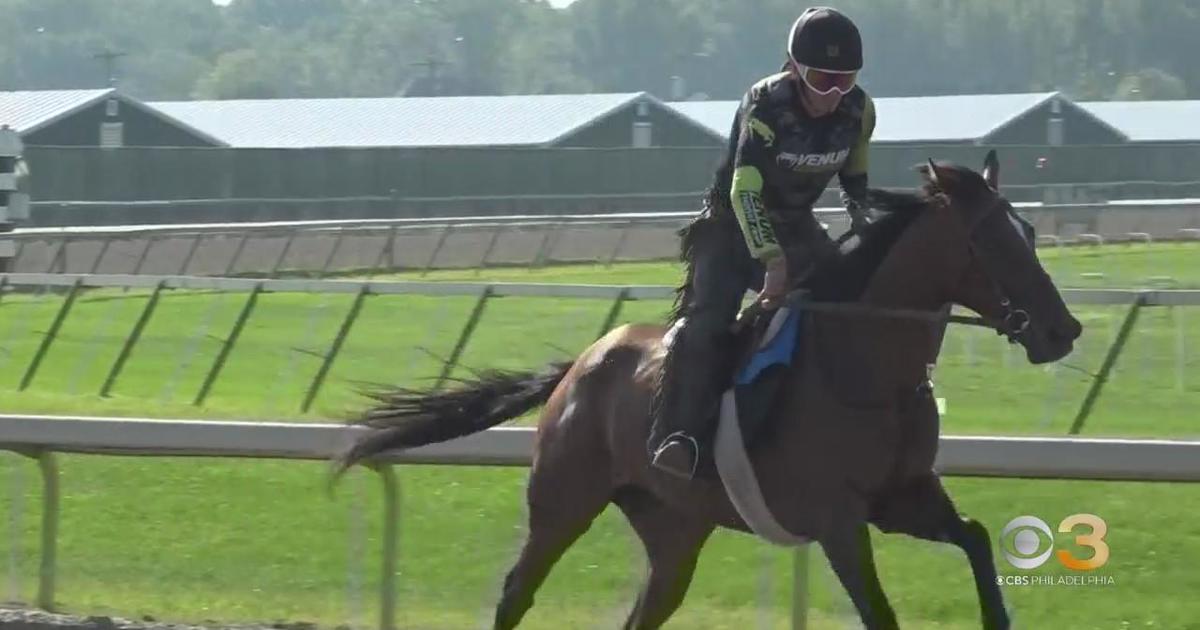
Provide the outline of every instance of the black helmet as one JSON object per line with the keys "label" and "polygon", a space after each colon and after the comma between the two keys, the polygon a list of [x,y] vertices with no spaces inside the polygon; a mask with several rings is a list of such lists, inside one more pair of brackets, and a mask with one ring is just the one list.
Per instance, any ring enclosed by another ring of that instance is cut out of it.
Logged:
{"label": "black helmet", "polygon": [[841,12],[829,7],[811,7],[803,12],[793,25],[788,37],[788,55],[795,63],[817,69],[848,72],[861,70],[863,64],[861,35],[853,21]]}

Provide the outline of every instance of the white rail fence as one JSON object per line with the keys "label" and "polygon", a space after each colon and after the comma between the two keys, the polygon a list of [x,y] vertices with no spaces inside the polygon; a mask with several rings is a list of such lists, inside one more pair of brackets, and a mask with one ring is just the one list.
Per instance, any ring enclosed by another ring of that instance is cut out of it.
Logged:
{"label": "white rail fence", "polygon": [[[140,288],[152,291],[99,392],[101,396],[108,396],[156,309],[161,292],[173,290],[210,290],[247,293],[245,302],[193,403],[200,407],[222,372],[226,360],[255,309],[258,296],[263,293],[354,294],[354,306],[347,311],[327,350],[316,353],[322,363],[309,385],[300,407],[305,413],[311,409],[367,298],[380,295],[413,295],[468,296],[477,300],[439,376],[439,386],[457,365],[462,352],[472,338],[489,301],[506,297],[587,298],[612,301],[598,329],[600,335],[613,328],[628,301],[673,299],[673,287],[652,285],[630,286],[511,283],[466,283],[228,278],[185,276],[147,276],[120,274],[0,274],[0,290],[60,289],[66,294],[53,321],[26,368],[19,387],[22,391],[31,386],[82,290],[102,288]],[[1129,307],[1070,431],[1079,434],[1133,331],[1141,310],[1148,307],[1200,306],[1200,290],[1063,289],[1064,300],[1071,304]],[[1176,371],[1180,383],[1186,361],[1182,320],[1177,318]]]}
{"label": "white rail fence", "polygon": [[[327,460],[353,439],[362,428],[339,425],[4,415],[0,417],[0,448],[35,458],[39,462],[43,483],[41,554],[37,606],[51,610],[54,602],[60,496],[56,453],[138,456],[260,458],[287,460]],[[942,475],[1007,478],[1190,482],[1200,481],[1200,441],[943,436],[935,467]],[[395,628],[398,503],[398,481],[392,464],[420,464],[528,466],[532,458],[534,429],[527,428],[497,428],[441,444],[400,452],[386,453],[369,464],[381,475],[384,492],[384,528],[379,627],[385,630]],[[793,599],[793,628],[803,627],[807,602],[804,565],[798,562]]]}
{"label": "white rail fence", "polygon": [[[497,266],[538,266],[553,262],[604,262],[671,259],[679,255],[676,231],[696,215],[694,210],[678,212],[484,216],[166,225],[144,225],[21,229],[14,232],[15,253],[11,270],[23,272],[50,272],[206,275],[225,276],[250,273],[272,276],[292,270],[319,277],[329,272],[351,271],[421,270]],[[1043,245],[1200,239],[1200,201],[1191,199],[1122,201],[1101,204],[1045,205],[1038,203],[1014,204],[1036,226]],[[848,228],[844,211],[819,207],[817,214],[835,236]]]}

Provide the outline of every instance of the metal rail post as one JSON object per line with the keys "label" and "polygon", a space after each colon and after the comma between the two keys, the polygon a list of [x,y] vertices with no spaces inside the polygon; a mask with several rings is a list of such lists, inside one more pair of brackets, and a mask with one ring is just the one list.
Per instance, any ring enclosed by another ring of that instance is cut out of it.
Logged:
{"label": "metal rail post", "polygon": [[152,235],[147,237],[145,246],[144,246],[137,259],[133,269],[130,275],[139,275],[147,259],[150,252],[154,246],[158,239],[158,237]]}
{"label": "metal rail post", "polygon": [[1187,360],[1185,314],[1187,308],[1177,308],[1172,310],[1174,310],[1176,326],[1176,388],[1181,393],[1186,391],[1186,376],[1185,378]]}
{"label": "metal rail post", "polygon": [[257,282],[251,291],[229,335],[224,341],[218,354],[193,402],[193,406],[201,406],[204,402],[227,360],[229,355],[240,336],[248,320],[256,305],[258,297],[263,289],[263,282]]}
{"label": "metal rail post", "polygon": [[438,255],[441,251],[452,230],[453,225],[447,225],[441,233],[432,252],[426,262],[421,273],[422,276],[426,275],[432,268]]}
{"label": "metal rail post", "polygon": [[629,287],[624,287],[617,292],[615,299],[608,312],[596,338],[602,337],[610,331],[620,314],[626,300],[627,301],[630,291]]}
{"label": "metal rail post", "polygon": [[165,286],[165,281],[160,279],[129,335],[126,339],[99,392],[100,397],[108,397],[133,350],[150,320],[155,310]]}
{"label": "metal rail post", "polygon": [[358,317],[366,297],[370,295],[369,284],[364,282],[356,296],[334,339],[328,352],[323,355],[322,362],[307,391],[301,406],[301,413],[309,411],[325,380],[351,329]]}
{"label": "metal rail post", "polygon": [[282,249],[272,265],[268,276],[273,278],[277,277],[278,273],[291,249],[298,233],[298,229],[292,229]]}
{"label": "metal rail post", "polygon": [[397,234],[398,226],[393,226],[388,232],[381,250],[374,263],[367,273],[367,278],[373,278],[382,269],[390,269],[394,258],[394,244]]}
{"label": "metal rail post", "polygon": [[187,252],[181,263],[177,273],[180,275],[186,275],[192,261],[203,239],[203,234],[199,233],[192,239]]}
{"label": "metal rail post", "polygon": [[505,225],[498,225],[494,230],[483,253],[475,273],[477,277],[483,269],[487,267],[489,258],[490,258],[497,244],[500,237],[505,230]]}
{"label": "metal rail post", "polygon": [[33,451],[16,451],[22,455],[37,460],[42,481],[42,501],[41,542],[39,566],[39,581],[36,602],[37,607],[48,612],[55,612],[55,604],[57,556],[57,539],[60,499],[59,472],[54,452],[42,450]]}
{"label": "metal rail post", "polygon": [[435,390],[440,389],[457,365],[468,342],[482,316],[487,302],[492,296],[493,288],[490,284],[483,288],[461,333],[434,386]]}
{"label": "metal rail post", "polygon": [[545,265],[549,262],[551,253],[559,239],[559,234],[563,226],[563,222],[556,222],[544,235],[540,245],[531,264],[532,267],[541,267]]}
{"label": "metal rail post", "polygon": [[340,250],[341,245],[344,239],[345,232],[345,228],[340,228],[337,232],[334,242],[329,253],[321,267],[316,274],[317,279],[323,278],[328,272],[329,268],[332,264]]}
{"label": "metal rail post", "polygon": [[55,608],[57,545],[60,497],[59,472],[56,459],[53,453],[44,451],[36,455],[43,480],[43,500],[41,558],[39,568],[39,585],[37,597],[38,606],[44,610],[52,612]]}
{"label": "metal rail post", "polygon": [[55,273],[55,268],[59,266],[59,272],[65,272],[66,262],[66,251],[70,241],[69,237],[64,237],[59,243],[59,245],[45,270],[45,273]]}
{"label": "metal rail post", "polygon": [[112,237],[108,236],[103,239],[101,247],[88,273],[93,274],[98,273],[100,267],[112,243]]}
{"label": "metal rail post", "polygon": [[808,613],[810,605],[810,594],[809,589],[811,560],[810,545],[803,545],[796,548],[793,554],[792,612],[792,630],[807,630],[808,624]]}
{"label": "metal rail post", "polygon": [[618,258],[627,241],[629,233],[633,227],[634,223],[631,221],[624,223],[620,231],[618,239],[612,251],[606,261],[605,268],[611,267]]}
{"label": "metal rail post", "polygon": [[61,329],[74,304],[82,286],[83,278],[79,276],[72,285],[64,301],[50,327],[44,336],[19,385],[19,392],[27,389],[32,382],[41,364]]}
{"label": "metal rail post", "polygon": [[399,484],[393,467],[385,463],[372,466],[381,478],[384,494],[384,529],[383,533],[380,586],[380,615],[379,626],[380,630],[396,630],[396,583],[398,550]]}
{"label": "metal rail post", "polygon": [[235,250],[226,267],[222,275],[225,277],[230,277],[241,257],[249,237],[249,232],[243,232],[241,235]]}
{"label": "metal rail post", "polygon": [[1069,435],[1076,435],[1080,433],[1098,398],[1105,384],[1109,379],[1118,358],[1123,350],[1137,320],[1138,315],[1146,300],[1145,294],[1139,294],[1129,309],[1113,343],[1110,347],[1105,359],[1086,396],[1069,431]]}

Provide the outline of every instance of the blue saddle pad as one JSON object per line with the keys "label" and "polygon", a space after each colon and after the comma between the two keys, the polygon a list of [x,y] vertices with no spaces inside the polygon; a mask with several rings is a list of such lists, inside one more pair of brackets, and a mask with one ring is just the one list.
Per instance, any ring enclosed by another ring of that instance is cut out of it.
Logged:
{"label": "blue saddle pad", "polygon": [[746,385],[754,382],[758,375],[769,366],[777,364],[791,365],[799,334],[801,318],[799,309],[792,309],[776,334],[767,344],[756,352],[742,370],[738,373],[735,383],[739,385]]}

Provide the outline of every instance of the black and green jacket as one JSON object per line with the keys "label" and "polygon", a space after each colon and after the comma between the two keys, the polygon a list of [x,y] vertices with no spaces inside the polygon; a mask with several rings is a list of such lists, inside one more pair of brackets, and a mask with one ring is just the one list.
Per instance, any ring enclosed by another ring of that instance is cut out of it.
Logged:
{"label": "black and green jacket", "polygon": [[786,73],[779,73],[758,81],[743,97],[731,130],[727,155],[716,176],[715,189],[723,194],[726,190],[752,256],[766,260],[782,253],[768,213],[810,212],[834,175],[838,175],[844,201],[865,205],[868,164],[868,146],[875,127],[874,101],[858,86],[842,98],[837,109],[829,115],[817,118],[810,117],[801,104],[796,82]]}

